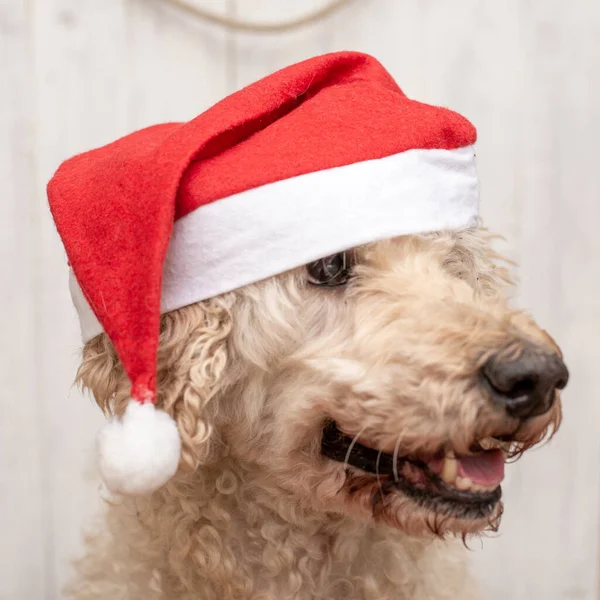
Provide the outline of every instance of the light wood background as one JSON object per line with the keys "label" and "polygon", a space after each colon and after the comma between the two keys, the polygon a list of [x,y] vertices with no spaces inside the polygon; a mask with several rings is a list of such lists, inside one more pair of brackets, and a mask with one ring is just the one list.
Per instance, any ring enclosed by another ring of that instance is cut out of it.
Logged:
{"label": "light wood background", "polygon": [[[488,225],[506,236],[505,251],[521,263],[518,303],[530,309],[561,343],[573,376],[565,397],[565,424],[553,442],[509,469],[506,512],[500,535],[473,544],[474,566],[492,600],[597,600],[600,559],[600,399],[596,377],[600,369],[600,2],[589,0],[357,0],[329,20],[296,32],[269,36],[232,33],[194,19],[159,0],[0,0],[0,351],[0,600],[56,600],[70,568],[69,561],[81,548],[81,529],[98,507],[97,483],[89,476],[93,435],[102,420],[92,402],[71,388],[79,349],[78,328],[68,294],[66,261],[47,209],[44,185],[62,159],[154,122],[189,119],[228,93],[278,67],[328,50],[353,49],[371,52],[385,64],[409,95],[427,102],[447,105],[465,114],[479,127],[478,160],[482,182],[483,213]],[[287,19],[321,5],[326,0],[195,0],[211,10],[259,20]]]}

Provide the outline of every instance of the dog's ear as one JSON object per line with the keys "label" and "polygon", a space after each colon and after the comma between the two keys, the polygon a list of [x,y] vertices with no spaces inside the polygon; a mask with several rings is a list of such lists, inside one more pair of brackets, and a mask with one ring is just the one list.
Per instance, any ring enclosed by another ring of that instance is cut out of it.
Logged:
{"label": "dog's ear", "polygon": [[[157,378],[157,405],[171,415],[177,423],[182,441],[182,457],[179,470],[190,472],[211,461],[217,453],[219,440],[215,432],[214,417],[223,383],[223,375],[228,362],[228,340],[231,329],[230,299],[226,296],[193,305],[168,313],[162,317]],[[107,415],[121,415],[125,410],[130,394],[130,383],[111,343],[106,335],[100,334],[84,347],[82,363],[78,371],[77,380],[81,387],[90,391],[101,408]]]}

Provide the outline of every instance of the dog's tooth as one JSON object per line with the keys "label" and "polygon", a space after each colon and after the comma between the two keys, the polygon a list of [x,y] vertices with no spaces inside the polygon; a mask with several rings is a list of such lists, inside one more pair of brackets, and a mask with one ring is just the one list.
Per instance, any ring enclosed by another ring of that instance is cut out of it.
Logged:
{"label": "dog's tooth", "polygon": [[495,485],[489,485],[487,486],[481,486],[483,487],[483,491],[493,491],[499,486]]}
{"label": "dog's tooth", "polygon": [[460,477],[456,477],[455,486],[456,488],[460,490],[465,491],[472,489],[474,484],[473,483],[470,479],[471,478],[462,477],[458,476]]}
{"label": "dog's tooth", "polygon": [[489,436],[476,441],[477,445],[484,451],[491,450],[498,448],[502,446],[501,442]]}
{"label": "dog's tooth", "polygon": [[453,484],[457,477],[458,464],[456,458],[453,456],[446,456],[444,462],[443,469],[440,476],[446,483]]}

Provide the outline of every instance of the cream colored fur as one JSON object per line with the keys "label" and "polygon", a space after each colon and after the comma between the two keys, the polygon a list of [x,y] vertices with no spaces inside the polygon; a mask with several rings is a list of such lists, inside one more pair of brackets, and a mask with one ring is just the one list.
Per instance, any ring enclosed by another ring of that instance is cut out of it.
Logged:
{"label": "cream colored fur", "polygon": [[[554,342],[524,314],[509,309],[504,298],[508,278],[482,229],[406,237],[357,249],[355,276],[346,288],[325,289],[308,285],[304,268],[163,316],[159,362],[159,404],[176,419],[183,441],[182,461],[173,481],[148,498],[114,498],[89,542],[69,594],[78,600],[317,600],[473,600],[481,597],[467,570],[465,549],[460,538],[498,525],[501,507],[488,519],[468,521],[429,512],[398,492],[377,505],[378,482],[353,468],[320,456],[321,431],[326,418],[333,418],[346,431],[389,453],[397,446],[405,453],[449,447],[465,451],[470,444],[502,426],[504,418],[473,384],[473,376],[488,357],[498,351],[517,356],[524,339],[557,353]],[[106,412],[123,413],[130,385],[108,339],[101,334],[86,346],[79,377]],[[516,453],[536,443],[560,421],[560,402],[552,410],[520,428]]]}

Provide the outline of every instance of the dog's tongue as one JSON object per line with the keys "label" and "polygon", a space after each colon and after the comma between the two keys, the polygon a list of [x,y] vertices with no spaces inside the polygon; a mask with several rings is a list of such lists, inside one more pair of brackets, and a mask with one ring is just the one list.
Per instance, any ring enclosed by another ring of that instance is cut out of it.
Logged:
{"label": "dog's tongue", "polygon": [[474,483],[486,486],[492,486],[499,485],[504,478],[504,471],[505,461],[503,451],[496,449],[473,455],[469,455],[457,456],[458,475],[461,477],[467,477]]}

